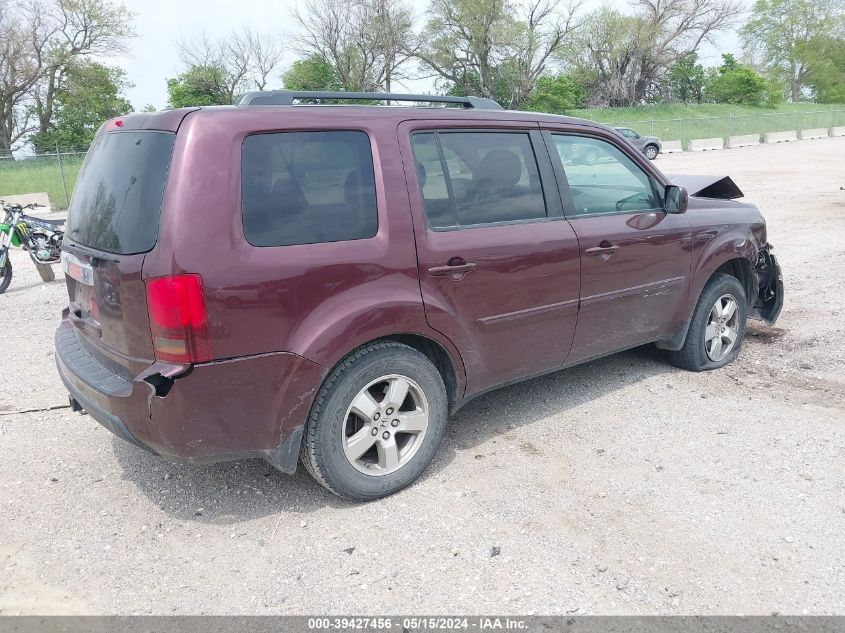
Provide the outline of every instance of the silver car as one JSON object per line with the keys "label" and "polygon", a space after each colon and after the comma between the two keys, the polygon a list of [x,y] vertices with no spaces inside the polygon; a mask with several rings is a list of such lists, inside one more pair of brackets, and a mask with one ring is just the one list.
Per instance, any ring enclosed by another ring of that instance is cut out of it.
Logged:
{"label": "silver car", "polygon": [[654,160],[660,152],[661,148],[661,142],[659,138],[651,136],[642,136],[630,128],[620,127],[613,128],[646,155],[649,160]]}

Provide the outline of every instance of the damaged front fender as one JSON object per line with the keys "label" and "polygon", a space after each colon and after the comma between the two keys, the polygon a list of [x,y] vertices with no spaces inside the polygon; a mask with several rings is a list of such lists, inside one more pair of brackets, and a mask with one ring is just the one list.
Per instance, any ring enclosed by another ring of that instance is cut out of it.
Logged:
{"label": "damaged front fender", "polygon": [[764,245],[760,250],[754,267],[754,271],[757,278],[758,292],[755,302],[751,307],[750,317],[761,320],[769,325],[773,325],[777,321],[783,305],[784,288],[781,269],[776,258],[771,252],[771,245]]}

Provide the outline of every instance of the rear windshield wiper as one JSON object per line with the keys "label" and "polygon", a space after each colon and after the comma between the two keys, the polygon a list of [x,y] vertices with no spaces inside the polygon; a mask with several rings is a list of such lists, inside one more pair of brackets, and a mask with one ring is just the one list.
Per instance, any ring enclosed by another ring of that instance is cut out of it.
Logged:
{"label": "rear windshield wiper", "polygon": [[86,255],[92,258],[92,264],[94,259],[113,262],[116,263],[120,263],[120,259],[106,255],[101,251],[76,244],[70,244],[65,241],[63,241],[61,248],[62,251],[78,254]]}

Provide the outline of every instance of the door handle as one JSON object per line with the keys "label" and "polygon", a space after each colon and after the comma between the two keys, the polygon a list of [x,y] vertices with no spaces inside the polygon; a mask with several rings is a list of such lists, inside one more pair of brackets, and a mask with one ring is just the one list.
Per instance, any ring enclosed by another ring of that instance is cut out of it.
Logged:
{"label": "door handle", "polygon": [[606,242],[602,242],[599,246],[586,249],[585,254],[592,256],[603,255],[609,255],[617,252],[621,249],[619,245],[611,245]]}
{"label": "door handle", "polygon": [[448,264],[440,266],[436,266],[428,269],[428,274],[432,276],[449,276],[455,280],[461,279],[468,273],[476,269],[477,264],[473,263],[468,263],[459,258],[453,258]]}

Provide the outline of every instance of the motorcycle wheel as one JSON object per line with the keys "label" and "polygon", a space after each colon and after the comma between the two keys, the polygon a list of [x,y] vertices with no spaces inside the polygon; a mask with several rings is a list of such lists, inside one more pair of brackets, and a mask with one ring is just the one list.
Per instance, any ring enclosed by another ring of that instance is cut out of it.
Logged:
{"label": "motorcycle wheel", "polygon": [[0,273],[0,294],[6,291],[11,282],[12,276],[12,269],[11,260],[7,257],[5,265]]}
{"label": "motorcycle wheel", "polygon": [[36,263],[36,268],[43,282],[50,282],[55,280],[55,274],[51,265],[47,264],[40,263]]}

